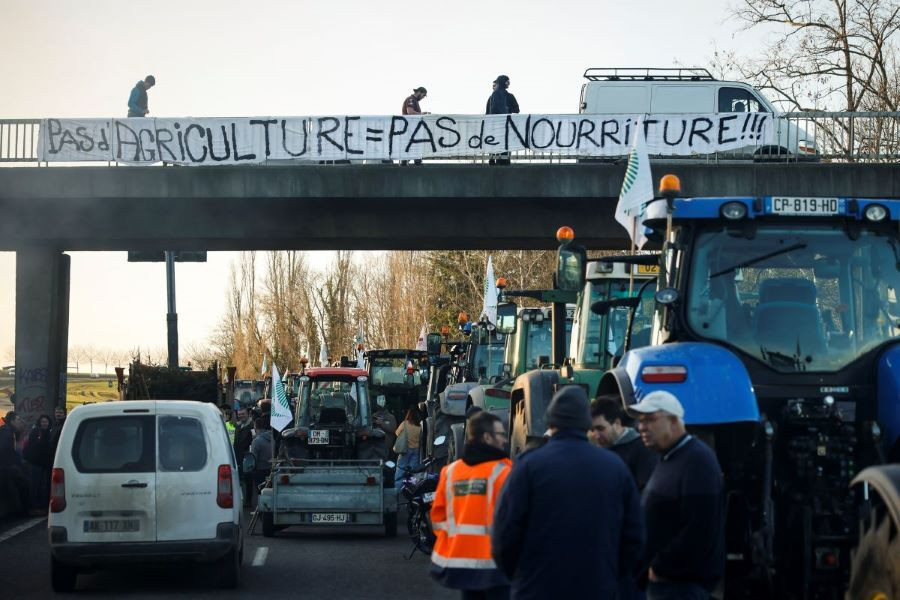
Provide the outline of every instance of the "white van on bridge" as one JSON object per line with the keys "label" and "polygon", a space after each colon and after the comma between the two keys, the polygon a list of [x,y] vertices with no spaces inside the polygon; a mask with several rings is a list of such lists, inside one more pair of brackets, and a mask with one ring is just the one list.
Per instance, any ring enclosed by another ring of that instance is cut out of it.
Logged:
{"label": "white van on bridge", "polygon": [[775,109],[771,103],[754,88],[746,83],[716,80],[705,68],[589,68],[583,73],[588,82],[582,85],[579,112],[590,114],[676,114],[765,112],[774,115],[774,139],[772,144],[758,147],[752,146],[736,151],[735,155],[752,155],[754,159],[762,160],[775,156],[789,155],[793,158],[816,159],[818,152],[814,137]]}

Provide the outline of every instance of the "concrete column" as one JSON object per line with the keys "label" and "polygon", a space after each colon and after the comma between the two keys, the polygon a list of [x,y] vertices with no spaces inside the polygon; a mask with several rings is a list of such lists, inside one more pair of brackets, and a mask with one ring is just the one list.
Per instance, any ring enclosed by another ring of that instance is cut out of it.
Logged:
{"label": "concrete column", "polygon": [[56,250],[36,248],[18,251],[16,255],[16,390],[15,409],[30,425],[42,414],[48,414],[52,417],[54,406],[65,404],[68,330],[70,257]]}

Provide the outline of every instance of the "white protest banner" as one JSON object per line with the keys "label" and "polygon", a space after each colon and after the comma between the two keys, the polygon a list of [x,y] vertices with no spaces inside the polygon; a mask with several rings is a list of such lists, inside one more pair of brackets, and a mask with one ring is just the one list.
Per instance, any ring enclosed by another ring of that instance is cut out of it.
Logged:
{"label": "white protest banner", "polygon": [[321,116],[315,117],[69,119],[42,119],[39,147],[39,161],[117,161],[132,164],[151,164],[162,161],[182,165],[258,164],[278,160],[302,161],[337,160],[398,160],[426,158],[461,158],[527,150],[576,157],[608,157],[628,155],[638,126],[642,127],[649,155],[680,156],[746,149],[770,144],[773,137],[773,116],[767,113],[725,113],[681,115],[523,115]]}

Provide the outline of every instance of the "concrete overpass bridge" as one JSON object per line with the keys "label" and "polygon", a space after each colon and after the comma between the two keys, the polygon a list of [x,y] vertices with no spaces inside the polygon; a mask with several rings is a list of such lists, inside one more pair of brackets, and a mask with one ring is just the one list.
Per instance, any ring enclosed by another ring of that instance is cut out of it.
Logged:
{"label": "concrete overpass bridge", "polygon": [[[625,233],[612,217],[625,169],[624,164],[534,163],[492,167],[482,164],[368,165],[315,165],[207,167],[0,167],[0,251],[16,251],[16,343],[17,409],[33,416],[48,411],[64,397],[68,323],[69,259],[65,250],[116,250],[417,249],[549,249],[555,247],[554,231],[565,223],[575,228],[579,241],[590,248],[624,248]],[[685,195],[841,195],[900,198],[900,168],[896,164],[766,163],[696,164],[678,161],[651,165],[657,178],[669,171],[681,176]]]}

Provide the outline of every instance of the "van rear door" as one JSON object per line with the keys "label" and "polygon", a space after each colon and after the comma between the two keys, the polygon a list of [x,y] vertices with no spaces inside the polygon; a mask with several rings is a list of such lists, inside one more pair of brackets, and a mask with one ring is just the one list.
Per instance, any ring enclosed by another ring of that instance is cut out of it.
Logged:
{"label": "van rear door", "polygon": [[156,540],[156,516],[155,503],[156,485],[155,418],[153,409],[125,409],[121,413],[85,419],[78,424],[72,447],[72,464],[76,473],[66,473],[66,496],[70,503],[67,527],[69,542],[142,542]]}
{"label": "van rear door", "polygon": [[[219,462],[214,459],[223,453],[213,451],[212,442],[225,443],[220,439],[211,440],[207,424],[208,415],[196,408],[181,406],[174,403],[158,410],[158,466],[156,495],[157,517],[157,537],[158,541],[195,540],[216,538],[216,523],[232,521],[232,511],[217,506],[217,478]],[[224,428],[221,421],[217,424],[220,429]]]}

